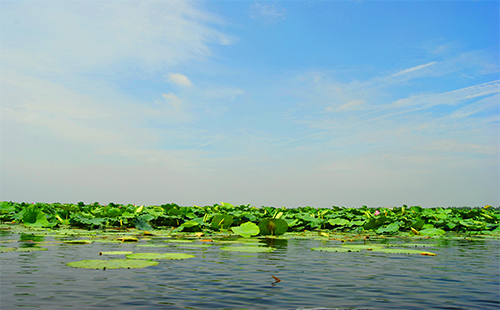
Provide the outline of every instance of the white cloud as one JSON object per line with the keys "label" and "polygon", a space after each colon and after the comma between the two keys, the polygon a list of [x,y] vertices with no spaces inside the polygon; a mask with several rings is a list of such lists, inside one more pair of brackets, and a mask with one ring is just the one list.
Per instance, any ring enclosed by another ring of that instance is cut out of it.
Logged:
{"label": "white cloud", "polygon": [[170,105],[171,106],[177,111],[180,111],[183,105],[183,100],[173,93],[171,92],[167,94],[162,94],[162,97],[164,97]]}
{"label": "white cloud", "polygon": [[169,73],[168,76],[168,81],[181,86],[191,86],[192,84],[192,83],[188,78],[188,77],[182,74],[178,73]]}
{"label": "white cloud", "polygon": [[326,111],[330,112],[333,111],[341,112],[346,111],[351,111],[364,109],[365,104],[366,106],[366,101],[362,99],[356,99],[358,100],[353,100],[346,103],[340,106],[335,109],[332,109],[332,107],[328,107],[327,106]]}
{"label": "white cloud", "polygon": [[217,99],[222,99],[235,100],[237,96],[241,95],[245,93],[243,89],[232,87],[209,87],[211,88],[207,88],[202,91],[202,95],[204,98]]}
{"label": "white cloud", "polygon": [[499,150],[497,146],[493,145],[489,145],[474,143],[464,143],[452,140],[441,140],[437,141],[434,141],[428,144],[425,148],[432,151],[446,152],[457,153],[475,153],[479,154],[492,155],[499,154]]}
{"label": "white cloud", "polygon": [[261,4],[256,2],[250,6],[249,15],[252,19],[262,20],[267,23],[280,22],[286,18],[284,9],[276,7],[274,4]]}
{"label": "white cloud", "polygon": [[110,70],[121,73],[131,67],[131,63],[137,68],[144,70],[155,70],[156,68],[181,64],[190,61],[204,61],[211,53],[210,44],[229,44],[234,40],[216,29],[222,22],[217,17],[196,8],[196,1],[163,1],[125,2],[121,1],[103,2],[96,1],[86,2],[75,1],[59,2],[38,2],[26,1],[12,2],[7,5],[2,4],[2,56],[4,65],[27,69],[35,68],[50,72],[81,72]]}
{"label": "white cloud", "polygon": [[392,75],[392,77],[394,77],[407,74],[412,73],[416,71],[424,69],[434,65],[438,62],[434,61],[429,63],[421,65],[420,65],[410,68],[400,71]]}

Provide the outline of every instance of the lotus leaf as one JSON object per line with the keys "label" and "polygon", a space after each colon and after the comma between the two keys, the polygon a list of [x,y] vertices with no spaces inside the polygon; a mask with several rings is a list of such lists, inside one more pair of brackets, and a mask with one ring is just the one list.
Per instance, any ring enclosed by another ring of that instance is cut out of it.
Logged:
{"label": "lotus leaf", "polygon": [[130,254],[126,255],[127,258],[136,259],[146,259],[148,260],[161,259],[178,260],[192,258],[196,256],[194,255],[187,254],[181,253],[133,253],[135,254]]}
{"label": "lotus leaf", "polygon": [[316,247],[314,248],[310,248],[314,251],[318,251],[335,252],[359,252],[362,250],[357,248],[339,247]]}
{"label": "lotus leaf", "polygon": [[85,260],[67,263],[68,266],[77,268],[98,269],[116,269],[125,268],[129,269],[134,268],[141,268],[158,265],[158,262],[146,260],[122,259],[113,259],[111,260]]}
{"label": "lotus leaf", "polygon": [[168,240],[164,240],[164,242],[177,243],[191,243],[194,241],[192,240],[175,239],[170,239]]}
{"label": "lotus leaf", "polygon": [[428,229],[421,230],[420,233],[422,235],[431,235],[429,236],[436,235],[441,235],[445,234],[445,231],[441,229],[433,228],[426,228]]}
{"label": "lotus leaf", "polygon": [[90,244],[94,241],[86,239],[80,239],[78,240],[67,240],[63,241],[64,243],[69,244]]}
{"label": "lotus leaf", "polygon": [[25,248],[17,248],[16,251],[19,252],[24,252],[41,251],[47,251],[47,248],[31,247],[27,247]]}
{"label": "lotus leaf", "polygon": [[233,216],[224,214],[217,214],[212,218],[211,227],[214,229],[219,229],[221,228],[226,229],[230,227],[233,221]]}
{"label": "lotus leaf", "polygon": [[331,225],[334,226],[343,226],[349,223],[349,221],[345,219],[340,218],[334,218],[336,219],[331,219],[327,222]]}
{"label": "lotus leaf", "polygon": [[255,235],[258,235],[260,231],[259,227],[255,224],[251,222],[246,222],[237,227],[233,227],[232,230],[235,233],[244,237],[248,238]]}
{"label": "lotus leaf", "polygon": [[383,248],[381,245],[367,244],[343,244],[342,247],[353,249],[366,250],[377,251]]}
{"label": "lotus leaf", "polygon": [[131,254],[134,252],[130,251],[107,251],[105,252],[99,252],[99,255],[124,255]]}
{"label": "lotus leaf", "polygon": [[288,229],[288,225],[286,221],[282,219],[264,219],[259,222],[258,226],[260,230],[260,234],[263,235],[281,235],[285,233]]}
{"label": "lotus leaf", "polygon": [[180,247],[184,247],[201,248],[207,248],[213,246],[209,244],[202,244],[184,243],[178,243],[180,244],[175,244],[175,246]]}
{"label": "lotus leaf", "polygon": [[17,249],[14,247],[8,247],[0,246],[0,253],[14,251]]}
{"label": "lotus leaf", "polygon": [[126,237],[117,238],[116,240],[123,242],[136,242],[140,241],[138,239],[134,237],[130,237],[126,236]]}
{"label": "lotus leaf", "polygon": [[385,248],[381,248],[383,249],[378,249],[377,252],[381,252],[391,254],[419,254],[423,252],[421,250],[409,249],[401,249],[389,248],[391,249]]}
{"label": "lotus leaf", "polygon": [[226,247],[221,247],[221,250],[228,251],[241,252],[254,253],[267,252],[271,252],[275,250],[275,248],[268,247],[250,246],[230,246]]}
{"label": "lotus leaf", "polygon": [[392,247],[436,247],[439,245],[435,244],[428,244],[410,243],[406,243],[404,244],[388,244],[385,246]]}

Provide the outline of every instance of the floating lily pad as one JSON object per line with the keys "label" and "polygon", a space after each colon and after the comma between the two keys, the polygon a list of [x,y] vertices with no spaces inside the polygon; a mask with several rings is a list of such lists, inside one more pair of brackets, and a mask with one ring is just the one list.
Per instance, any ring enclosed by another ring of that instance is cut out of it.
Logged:
{"label": "floating lily pad", "polygon": [[247,238],[256,235],[258,235],[260,231],[259,226],[251,222],[246,222],[237,227],[232,227],[232,231],[237,234]]}
{"label": "floating lily pad", "polygon": [[138,239],[134,237],[122,237],[120,238],[115,239],[122,242],[138,242]]}
{"label": "floating lily pad", "polygon": [[122,255],[131,254],[134,252],[132,251],[107,251],[105,252],[99,252],[99,255]]}
{"label": "floating lily pad", "polygon": [[116,269],[125,268],[129,269],[134,268],[142,268],[150,266],[154,266],[158,264],[158,262],[151,261],[147,260],[121,259],[115,259],[111,260],[85,260],[67,263],[68,266],[77,268],[100,269]]}
{"label": "floating lily pad", "polygon": [[435,244],[427,244],[411,243],[408,243],[404,244],[388,244],[385,246],[392,247],[418,247],[416,248],[423,247],[436,247],[439,245]]}
{"label": "floating lily pad", "polygon": [[423,251],[420,250],[410,249],[399,249],[389,248],[391,249],[385,248],[381,248],[383,249],[378,249],[377,252],[381,252],[391,254],[419,254]]}
{"label": "floating lily pad", "polygon": [[339,247],[314,247],[316,248],[311,248],[311,250],[316,251],[337,252],[359,252],[362,250],[357,248]]}
{"label": "floating lily pad", "polygon": [[226,247],[221,247],[221,250],[228,251],[241,252],[254,253],[267,252],[271,252],[275,250],[275,248],[268,247],[250,246],[230,246]]}
{"label": "floating lily pad", "polygon": [[64,243],[69,244],[90,244],[94,241],[86,239],[80,239],[78,240],[67,240],[63,241]]}
{"label": "floating lily pad", "polygon": [[171,239],[167,240],[164,240],[164,242],[177,243],[192,243],[193,241],[193,240],[177,239]]}
{"label": "floating lily pad", "polygon": [[27,247],[25,248],[17,248],[16,251],[19,252],[24,252],[41,251],[47,251],[47,248],[31,247]]}
{"label": "floating lily pad", "polygon": [[340,246],[352,249],[366,250],[371,251],[376,251],[382,249],[383,249],[383,247],[379,245],[367,244],[343,244]]}
{"label": "floating lily pad", "polygon": [[0,253],[14,251],[16,251],[16,248],[14,247],[6,247],[0,246]]}
{"label": "floating lily pad", "polygon": [[126,255],[127,258],[136,259],[145,259],[149,260],[156,259],[161,259],[178,260],[192,258],[196,256],[194,255],[187,254],[181,253],[133,253],[135,254],[130,254]]}
{"label": "floating lily pad", "polygon": [[191,244],[193,243],[189,244],[184,244],[180,243],[182,244],[175,244],[175,246],[179,247],[183,247],[200,248],[207,248],[213,246],[209,244]]}

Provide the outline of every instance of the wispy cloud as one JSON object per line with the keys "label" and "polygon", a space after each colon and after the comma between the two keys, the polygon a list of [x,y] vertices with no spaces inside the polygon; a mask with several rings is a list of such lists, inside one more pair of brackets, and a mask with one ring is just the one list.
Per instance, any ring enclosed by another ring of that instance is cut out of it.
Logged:
{"label": "wispy cloud", "polygon": [[[132,62],[136,67],[145,70],[154,70],[159,66],[172,66],[191,61],[203,61],[212,54],[209,44],[230,44],[234,39],[217,30],[216,26],[222,23],[218,18],[195,7],[194,2],[173,0],[165,2],[154,1],[136,2],[92,2],[92,6],[82,2],[71,1],[62,3],[42,2],[12,2],[2,6],[2,30],[10,36],[2,38],[2,54],[3,62],[21,68],[36,68],[56,73],[95,70],[103,71],[122,72]],[[38,35],[26,33],[24,29],[37,29]],[[35,58],[27,51],[37,49]],[[15,40],[21,36],[26,40]]]}
{"label": "wispy cloud", "polygon": [[263,4],[256,2],[251,5],[248,14],[253,19],[260,20],[266,23],[273,23],[283,21],[286,17],[285,11],[283,8],[279,8],[274,4]]}
{"label": "wispy cloud", "polygon": [[396,73],[391,76],[394,77],[402,75],[411,73],[428,67],[433,65],[436,64],[436,61],[434,61],[429,63],[416,66],[411,68],[405,69]]}
{"label": "wispy cloud", "polygon": [[182,74],[178,73],[170,73],[169,72],[167,81],[168,81],[177,85],[184,86],[191,86],[192,84],[192,83],[188,78],[188,77]]}

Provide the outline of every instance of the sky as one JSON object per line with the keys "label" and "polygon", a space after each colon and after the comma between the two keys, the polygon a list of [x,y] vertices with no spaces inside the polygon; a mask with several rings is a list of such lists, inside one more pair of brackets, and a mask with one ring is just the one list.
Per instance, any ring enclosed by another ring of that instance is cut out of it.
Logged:
{"label": "sky", "polygon": [[500,2],[494,1],[139,1],[15,1],[0,1],[0,161],[0,201],[35,202],[92,203],[208,205],[224,202],[257,206],[293,207],[306,206],[385,207],[411,205],[434,207],[500,205],[500,81],[499,28]]}

